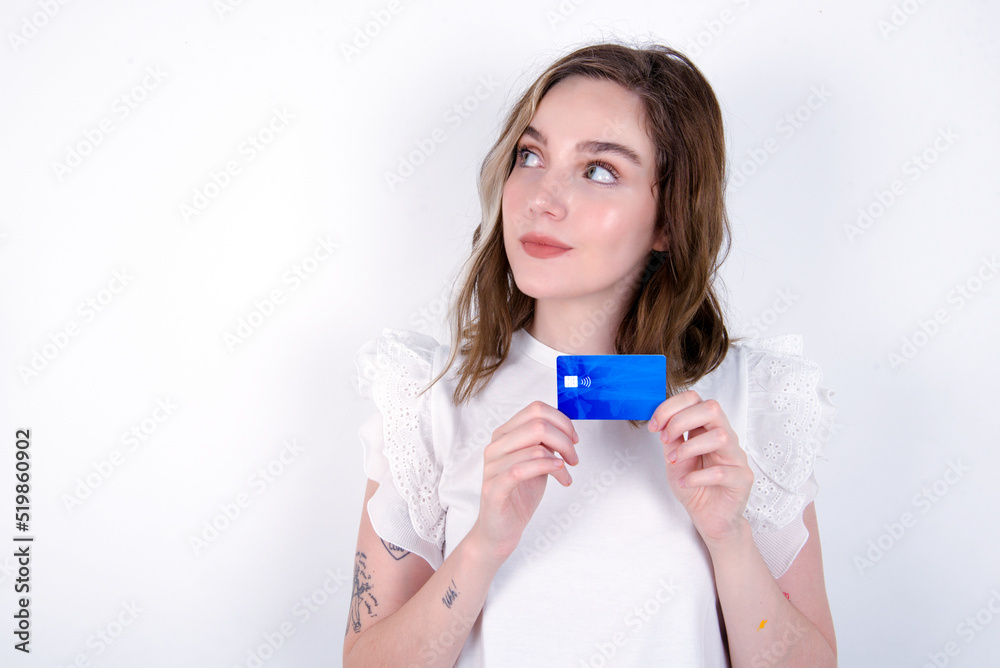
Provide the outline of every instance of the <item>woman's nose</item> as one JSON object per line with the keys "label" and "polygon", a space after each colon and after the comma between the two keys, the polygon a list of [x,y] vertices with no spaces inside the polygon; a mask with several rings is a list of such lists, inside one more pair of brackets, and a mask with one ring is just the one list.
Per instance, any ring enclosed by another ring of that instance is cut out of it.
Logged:
{"label": "woman's nose", "polygon": [[531,213],[536,215],[548,212],[558,217],[565,213],[566,186],[565,179],[553,173],[548,173],[531,186],[532,190],[529,195],[528,202]]}

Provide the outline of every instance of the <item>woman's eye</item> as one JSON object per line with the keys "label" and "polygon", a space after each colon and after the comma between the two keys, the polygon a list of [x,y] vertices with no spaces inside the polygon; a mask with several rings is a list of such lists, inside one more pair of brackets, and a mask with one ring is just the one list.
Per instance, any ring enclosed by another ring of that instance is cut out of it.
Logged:
{"label": "woman's eye", "polygon": [[588,167],[588,172],[596,178],[593,179],[601,183],[606,183],[611,184],[615,182],[615,176],[607,169],[595,164]]}
{"label": "woman's eye", "polygon": [[[601,162],[592,162],[585,171],[586,177],[602,185],[614,185],[617,183],[619,176],[616,170],[609,164]],[[518,148],[516,155],[518,163],[525,167],[533,167],[538,166],[539,158],[532,150],[522,146]]]}
{"label": "woman's eye", "polygon": [[537,156],[533,152],[526,148],[521,148],[518,152],[519,157],[521,158],[521,162],[526,166],[533,166],[535,165],[528,164],[529,156],[534,157],[537,161]]}

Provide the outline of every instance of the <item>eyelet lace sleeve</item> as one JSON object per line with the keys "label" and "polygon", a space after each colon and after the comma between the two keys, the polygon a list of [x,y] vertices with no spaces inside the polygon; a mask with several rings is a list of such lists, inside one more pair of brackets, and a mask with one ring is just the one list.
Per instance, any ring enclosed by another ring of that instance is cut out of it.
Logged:
{"label": "eyelet lace sleeve", "polygon": [[373,399],[378,409],[359,430],[365,453],[364,462],[366,474],[380,485],[366,507],[373,527],[383,540],[420,555],[436,570],[443,561],[445,512],[439,501],[438,488],[442,467],[435,455],[432,438],[430,390],[417,396],[431,381],[437,342],[431,337],[411,331],[385,328],[381,337],[369,341],[355,354],[356,374],[354,378],[360,396]]}
{"label": "eyelet lace sleeve", "polygon": [[751,526],[755,542],[775,579],[784,574],[808,539],[808,532],[802,520],[803,509],[816,498],[818,488],[813,468],[817,457],[825,459],[824,448],[831,435],[837,408],[832,401],[833,392],[820,386],[822,372],[818,364],[802,356],[802,340],[799,334],[788,334],[749,341],[744,344],[748,387],[745,449],[755,480],[744,514]]}

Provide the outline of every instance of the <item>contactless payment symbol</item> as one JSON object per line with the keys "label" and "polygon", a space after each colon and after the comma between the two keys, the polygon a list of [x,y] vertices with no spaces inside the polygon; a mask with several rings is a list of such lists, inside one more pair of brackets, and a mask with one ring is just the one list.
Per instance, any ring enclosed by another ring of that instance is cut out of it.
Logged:
{"label": "contactless payment symbol", "polygon": [[586,387],[590,387],[592,382],[591,378],[588,375],[581,379],[577,376],[564,376],[564,387],[569,388],[575,388],[581,386]]}
{"label": "contactless payment symbol", "polygon": [[663,355],[563,355],[557,357],[557,378],[558,409],[572,419],[639,420],[648,420],[657,406],[666,399],[666,361]]}

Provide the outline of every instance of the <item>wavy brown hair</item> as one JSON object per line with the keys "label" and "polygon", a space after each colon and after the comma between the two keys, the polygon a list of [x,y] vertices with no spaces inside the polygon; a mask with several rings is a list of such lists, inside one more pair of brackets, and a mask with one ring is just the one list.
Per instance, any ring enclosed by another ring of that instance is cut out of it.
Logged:
{"label": "wavy brown hair", "polygon": [[514,332],[532,322],[535,300],[521,292],[515,283],[503,243],[501,202],[504,186],[513,169],[517,144],[545,94],[557,83],[575,74],[616,83],[640,98],[645,113],[646,129],[656,152],[656,201],[655,235],[668,233],[668,251],[651,251],[644,275],[634,284],[615,288],[631,290],[632,299],[617,329],[614,345],[616,354],[661,354],[667,357],[667,396],[683,390],[721,364],[731,343],[713,285],[717,271],[730,250],[730,229],[724,203],[725,177],[725,145],[721,109],[707,79],[684,54],[661,44],[634,48],[612,42],[579,47],[547,68],[512,106],[497,140],[483,161],[478,179],[482,218],[473,235],[472,251],[458,280],[462,285],[450,308],[452,335],[450,358],[431,386],[445,374],[461,351],[462,357],[453,399],[457,406],[479,393],[508,356]]}

